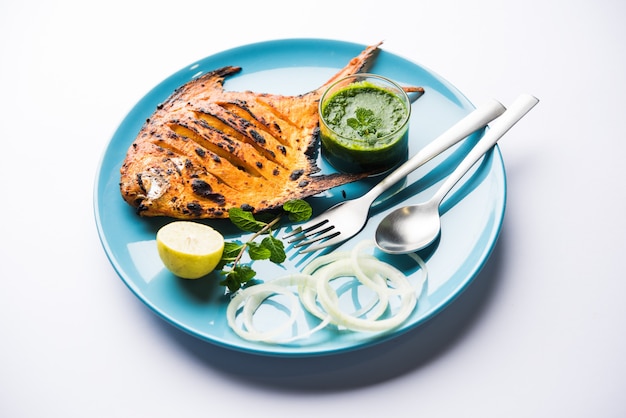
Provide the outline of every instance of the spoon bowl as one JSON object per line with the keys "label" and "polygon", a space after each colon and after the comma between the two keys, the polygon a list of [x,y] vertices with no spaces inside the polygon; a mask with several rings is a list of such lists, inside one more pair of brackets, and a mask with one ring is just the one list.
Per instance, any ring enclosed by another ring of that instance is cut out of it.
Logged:
{"label": "spoon bowl", "polygon": [[[441,225],[440,216],[438,209],[438,205],[434,205],[432,200],[425,203],[414,205],[401,207],[393,211],[382,220],[377,229],[375,235],[375,239],[378,247],[391,254],[401,254],[406,253],[408,248],[412,252],[413,248],[423,248],[431,244],[440,234]],[[417,219],[420,223],[415,223]]]}
{"label": "spoon bowl", "polygon": [[499,139],[516,123],[538,103],[538,99],[533,96],[524,94],[520,96],[501,116],[497,118],[488,131],[463,160],[437,191],[430,200],[420,204],[402,207],[391,212],[381,221],[376,230],[375,235],[376,244],[382,251],[392,254],[404,254],[417,251],[429,245],[440,235],[441,225],[439,207],[444,198],[454,186],[477,161],[496,144]]}

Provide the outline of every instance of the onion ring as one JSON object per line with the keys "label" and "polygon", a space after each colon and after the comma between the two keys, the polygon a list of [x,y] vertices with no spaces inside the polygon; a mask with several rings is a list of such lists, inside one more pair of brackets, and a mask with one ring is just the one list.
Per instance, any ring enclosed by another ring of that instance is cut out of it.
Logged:
{"label": "onion ring", "polygon": [[[335,252],[318,257],[303,268],[302,273],[285,276],[269,282],[261,283],[241,289],[234,295],[227,308],[227,321],[232,330],[242,338],[252,341],[283,344],[308,337],[331,324],[342,329],[360,332],[385,333],[401,325],[413,312],[428,274],[424,261],[416,254],[408,254],[419,266],[423,273],[417,284],[412,285],[407,276],[393,266],[380,260],[374,256],[363,252],[363,247],[374,247],[372,242],[366,241],[358,244],[352,251]],[[288,301],[289,318],[267,331],[260,331],[255,328],[253,318],[257,310],[273,295],[284,295]],[[358,287],[363,286],[372,291],[375,297],[351,313],[344,312],[340,306],[340,294],[345,292],[346,285],[334,287],[330,283],[340,278],[352,278],[349,288],[358,290]],[[304,332],[285,338],[277,338],[296,323],[297,317],[300,312],[306,312],[319,319],[320,323]],[[399,299],[399,305],[393,313],[390,299]],[[238,315],[242,315],[242,321],[237,321]]]}

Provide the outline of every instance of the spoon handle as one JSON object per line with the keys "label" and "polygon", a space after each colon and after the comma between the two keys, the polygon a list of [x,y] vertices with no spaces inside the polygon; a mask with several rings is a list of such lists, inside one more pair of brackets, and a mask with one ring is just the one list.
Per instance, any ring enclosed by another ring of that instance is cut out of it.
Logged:
{"label": "spoon handle", "polygon": [[485,134],[446,180],[430,201],[440,204],[444,198],[452,188],[476,162],[496,144],[500,138],[536,105],[540,101],[535,97],[528,94],[522,94],[517,98],[507,110],[490,125],[488,130]]}
{"label": "spoon handle", "polygon": [[377,184],[361,198],[370,204],[381,194],[409,174],[444,151],[476,131],[484,127],[489,123],[504,113],[505,107],[495,99],[492,99],[474,110],[422,149],[412,157]]}

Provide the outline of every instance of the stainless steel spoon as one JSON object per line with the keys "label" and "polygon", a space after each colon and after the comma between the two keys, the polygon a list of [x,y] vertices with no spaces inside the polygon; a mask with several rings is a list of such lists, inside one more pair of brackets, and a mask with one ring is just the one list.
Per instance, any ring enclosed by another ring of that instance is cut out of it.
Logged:
{"label": "stainless steel spoon", "polygon": [[537,104],[539,100],[531,95],[523,94],[517,98],[509,108],[491,124],[489,129],[434,195],[430,200],[420,204],[402,207],[393,211],[384,218],[377,227],[375,234],[376,244],[382,251],[393,254],[404,254],[414,252],[431,244],[440,235],[441,225],[439,207],[445,197],[453,187],[464,175],[485,153],[489,151],[506,132]]}

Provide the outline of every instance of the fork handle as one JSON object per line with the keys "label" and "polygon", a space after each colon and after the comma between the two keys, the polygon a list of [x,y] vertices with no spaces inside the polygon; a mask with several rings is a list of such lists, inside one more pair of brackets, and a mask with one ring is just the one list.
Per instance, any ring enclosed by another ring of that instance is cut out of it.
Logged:
{"label": "fork handle", "polygon": [[506,133],[523,117],[540,101],[537,98],[529,94],[522,94],[510,105],[506,112],[490,125],[490,128],[441,186],[430,200],[439,205],[452,188],[477,161],[485,154],[492,149],[501,137]]}
{"label": "fork handle", "polygon": [[492,99],[485,104],[477,108],[454,125],[422,149],[416,154],[388,175],[371,189],[361,198],[372,204],[376,198],[396,183],[421,166],[479,129],[482,128],[502,114],[506,109],[501,103],[494,99]]}

